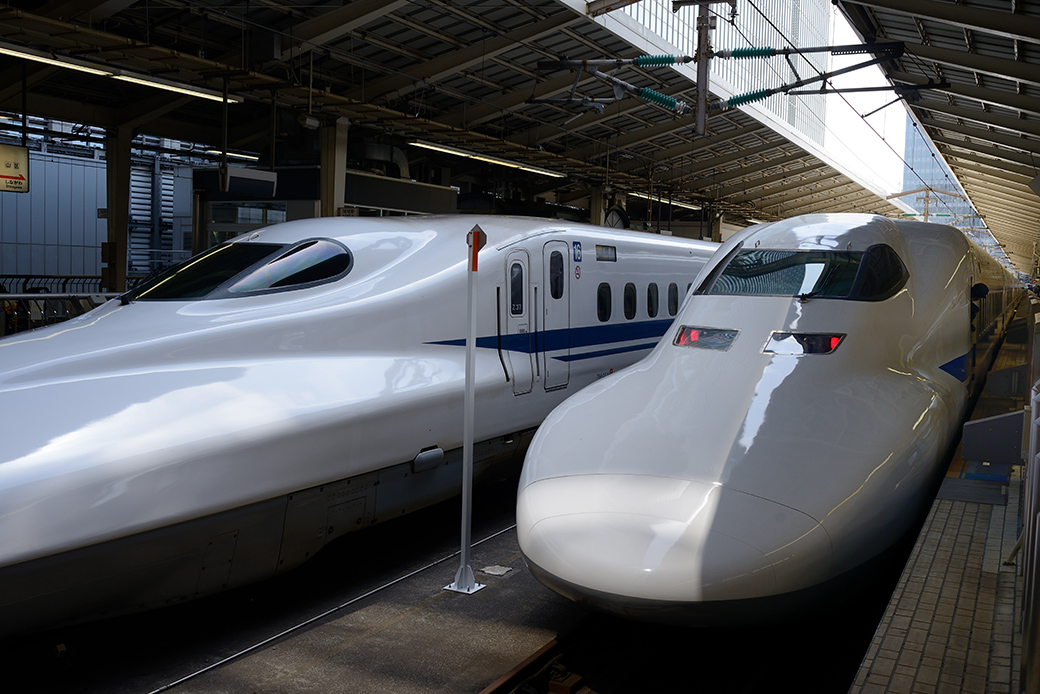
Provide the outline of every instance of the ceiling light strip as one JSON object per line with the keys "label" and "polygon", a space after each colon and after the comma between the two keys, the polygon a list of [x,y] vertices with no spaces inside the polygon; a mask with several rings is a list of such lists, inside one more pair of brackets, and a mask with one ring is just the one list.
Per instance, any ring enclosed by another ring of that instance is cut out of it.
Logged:
{"label": "ceiling light strip", "polygon": [[[60,56],[36,49],[0,41],[0,54],[15,57],[104,77],[110,77],[124,81],[192,96],[220,102],[224,99],[223,94],[214,90],[197,87],[184,83],[116,69],[97,63],[93,63],[67,56]],[[243,101],[242,97],[228,95],[228,102],[239,103]]]}
{"label": "ceiling light strip", "polygon": [[664,203],[676,207],[681,207],[693,210],[701,210],[703,206],[689,204],[676,201],[672,201],[653,196],[646,194],[635,192],[627,192],[626,195],[646,199],[651,201]]}
{"label": "ceiling light strip", "polygon": [[41,63],[80,71],[100,76],[114,76],[114,71],[105,69],[100,66],[94,66],[72,58],[56,58],[43,51],[26,47],[17,47],[10,44],[0,44],[0,54],[21,58]]}
{"label": "ceiling light strip", "polygon": [[[115,79],[160,89],[219,102],[224,100],[223,94],[215,91],[148,76],[125,72],[113,75]],[[241,97],[229,95],[228,102],[239,103],[243,101]]]}
{"label": "ceiling light strip", "polygon": [[565,178],[566,174],[556,172],[545,169],[487,155],[477,153],[446,145],[437,144],[419,140],[413,140],[409,145],[472,159],[488,163],[504,166],[542,175],[559,178]]}
{"label": "ceiling light strip", "polygon": [[[232,157],[252,161],[259,161],[259,156],[247,154],[228,151],[226,154],[227,157]],[[212,155],[220,155],[224,153],[220,150],[212,149],[205,149],[204,153]]]}

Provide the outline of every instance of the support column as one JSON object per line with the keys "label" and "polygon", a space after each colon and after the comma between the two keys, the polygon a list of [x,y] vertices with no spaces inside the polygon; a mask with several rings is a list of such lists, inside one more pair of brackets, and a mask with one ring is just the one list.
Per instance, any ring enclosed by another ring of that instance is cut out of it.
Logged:
{"label": "support column", "polygon": [[711,223],[711,231],[712,241],[718,242],[722,242],[722,226],[724,215],[725,214],[720,212],[716,215],[713,213]]}
{"label": "support column", "polygon": [[589,204],[590,216],[590,223],[594,225],[603,226],[605,222],[605,202],[602,188],[598,186],[594,186],[590,192],[590,200]]}
{"label": "support column", "polygon": [[130,185],[132,128],[125,126],[108,129],[106,136],[107,240],[102,246],[102,263],[108,266],[102,268],[102,286],[104,290],[121,292],[127,289],[127,263]]}
{"label": "support column", "polygon": [[319,131],[320,163],[320,217],[336,216],[345,203],[346,172],[347,164],[347,136],[350,124],[349,119],[341,117],[330,123],[321,127]]}

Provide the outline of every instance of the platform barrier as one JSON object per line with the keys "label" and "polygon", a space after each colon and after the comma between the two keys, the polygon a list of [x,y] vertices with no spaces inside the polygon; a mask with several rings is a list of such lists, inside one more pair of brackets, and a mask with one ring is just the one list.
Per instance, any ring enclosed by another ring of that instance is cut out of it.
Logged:
{"label": "platform barrier", "polygon": [[119,295],[117,293],[94,293],[90,294],[68,293],[51,293],[5,294],[0,293],[0,337],[63,321],[82,314]]}
{"label": "platform barrier", "polygon": [[1040,300],[1030,296],[1029,337],[1029,347],[1031,358],[1030,380],[1032,384],[1028,422],[1028,452],[1026,470],[1022,544],[1024,556],[1020,566],[1024,566],[1024,594],[1023,598],[1021,680],[1023,691],[1032,692],[1040,691],[1040,608],[1037,570],[1040,559],[1040,475],[1037,468],[1040,451],[1040,363],[1040,341],[1036,338],[1040,327]]}
{"label": "platform barrier", "polygon": [[[101,278],[97,276],[72,275],[64,276],[30,275],[0,275],[0,337],[63,321],[85,313],[120,293],[101,291]],[[137,282],[141,278],[135,277],[132,281]]]}

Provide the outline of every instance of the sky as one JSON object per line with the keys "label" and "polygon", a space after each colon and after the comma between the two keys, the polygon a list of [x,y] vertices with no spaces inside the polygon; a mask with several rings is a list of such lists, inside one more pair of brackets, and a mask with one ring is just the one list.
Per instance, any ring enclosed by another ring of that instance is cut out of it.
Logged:
{"label": "sky", "polygon": [[[862,179],[874,182],[886,195],[902,191],[903,163],[901,157],[904,150],[906,107],[900,100],[865,119],[861,117],[895,100],[895,94],[890,91],[827,95],[825,148],[842,161]],[[850,88],[870,86],[889,86],[879,67],[871,66],[835,78],[831,81],[835,88]],[[832,45],[849,45],[862,43],[837,9],[832,7]],[[844,56],[832,56],[832,71],[871,59],[870,53]]]}

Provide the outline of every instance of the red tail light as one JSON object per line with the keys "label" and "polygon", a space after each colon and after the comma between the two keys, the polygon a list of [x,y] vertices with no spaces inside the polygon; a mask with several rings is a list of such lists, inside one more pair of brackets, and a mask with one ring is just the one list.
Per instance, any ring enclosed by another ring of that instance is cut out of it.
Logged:
{"label": "red tail light", "polygon": [[836,350],[845,337],[845,334],[817,333],[798,333],[774,331],[763,350],[766,353],[795,355],[814,354],[828,354]]}
{"label": "red tail light", "polygon": [[740,331],[687,326],[681,326],[673,341],[673,345],[723,351],[728,349]]}

